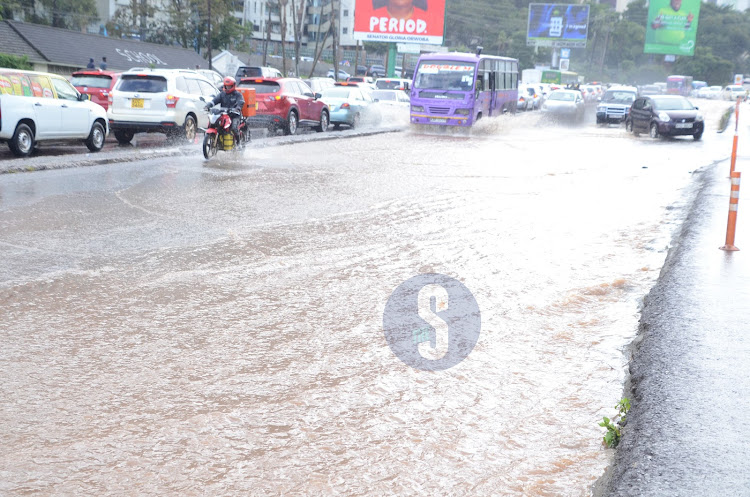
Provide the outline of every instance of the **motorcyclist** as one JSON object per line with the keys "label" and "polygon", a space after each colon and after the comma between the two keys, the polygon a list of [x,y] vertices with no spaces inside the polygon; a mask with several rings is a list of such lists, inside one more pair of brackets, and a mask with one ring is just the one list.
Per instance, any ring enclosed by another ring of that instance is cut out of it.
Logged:
{"label": "motorcyclist", "polygon": [[238,127],[242,116],[242,109],[245,103],[242,93],[236,90],[236,82],[234,78],[229,76],[224,79],[223,86],[224,91],[217,94],[211,102],[207,104],[207,110],[216,105],[229,109],[229,115],[231,118],[231,130],[234,137],[235,143],[240,144]]}

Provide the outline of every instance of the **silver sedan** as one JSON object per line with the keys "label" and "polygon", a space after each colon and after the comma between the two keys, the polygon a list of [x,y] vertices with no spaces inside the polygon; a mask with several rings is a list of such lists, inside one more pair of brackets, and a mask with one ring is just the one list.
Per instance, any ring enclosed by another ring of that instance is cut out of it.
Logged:
{"label": "silver sedan", "polygon": [[551,117],[561,119],[572,120],[576,122],[580,122],[584,119],[585,106],[584,99],[580,91],[574,90],[555,90],[548,95],[541,108],[542,112]]}

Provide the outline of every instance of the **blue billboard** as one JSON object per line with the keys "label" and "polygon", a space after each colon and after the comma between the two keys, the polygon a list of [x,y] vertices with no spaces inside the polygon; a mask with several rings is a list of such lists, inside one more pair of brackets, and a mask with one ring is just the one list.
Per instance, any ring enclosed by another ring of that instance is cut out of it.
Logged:
{"label": "blue billboard", "polygon": [[531,3],[529,7],[529,13],[527,37],[527,46],[536,46],[582,48],[586,46],[589,18],[589,5],[573,4],[543,4]]}

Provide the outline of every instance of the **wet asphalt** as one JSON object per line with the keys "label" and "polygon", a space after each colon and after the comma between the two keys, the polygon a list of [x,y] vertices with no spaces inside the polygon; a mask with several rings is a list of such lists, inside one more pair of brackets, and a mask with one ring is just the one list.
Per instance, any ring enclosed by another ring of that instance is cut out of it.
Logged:
{"label": "wet asphalt", "polygon": [[[747,421],[750,410],[750,270],[750,206],[740,198],[736,244],[740,251],[729,252],[718,249],[725,243],[730,186],[728,160],[704,168],[698,173],[701,186],[686,222],[676,236],[658,282],[644,301],[639,336],[630,348],[630,375],[624,395],[630,398],[632,405],[612,467],[595,487],[595,494],[602,496],[750,496],[750,475],[745,469],[750,458],[750,425]],[[124,150],[116,149],[99,154],[73,154],[64,158],[45,156],[3,161],[0,173],[73,167],[136,160],[158,156],[182,155],[193,147],[184,146],[165,149]],[[739,171],[750,166],[750,157],[741,157],[736,165]],[[744,186],[746,199],[750,193],[750,186]]]}
{"label": "wet asphalt", "polygon": [[[625,395],[633,401],[613,467],[600,483],[598,494],[608,496],[750,496],[750,474],[746,471],[750,460],[750,394],[750,238],[750,206],[740,193],[735,244],[741,251],[729,252],[718,249],[725,244],[730,190],[728,160],[703,169],[699,180],[702,184],[686,223],[677,235],[658,282],[645,299],[638,338],[631,347],[630,376]],[[750,166],[750,158],[737,160],[737,171]]]}

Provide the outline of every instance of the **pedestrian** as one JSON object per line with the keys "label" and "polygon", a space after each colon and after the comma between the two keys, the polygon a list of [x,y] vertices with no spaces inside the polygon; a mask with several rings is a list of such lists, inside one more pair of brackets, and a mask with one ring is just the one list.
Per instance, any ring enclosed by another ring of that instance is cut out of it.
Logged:
{"label": "pedestrian", "polygon": [[106,70],[107,68],[107,61],[106,57],[102,57],[102,60],[99,67],[101,68],[99,69]]}
{"label": "pedestrian", "polygon": [[94,69],[95,67],[95,63],[93,58],[90,58],[90,59],[87,65],[87,69]]}

